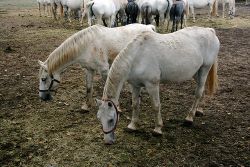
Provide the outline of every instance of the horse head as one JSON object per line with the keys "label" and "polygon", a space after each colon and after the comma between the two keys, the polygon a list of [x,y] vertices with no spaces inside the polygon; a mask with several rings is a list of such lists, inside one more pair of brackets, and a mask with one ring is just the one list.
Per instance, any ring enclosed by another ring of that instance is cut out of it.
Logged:
{"label": "horse head", "polygon": [[38,62],[41,67],[40,66],[39,79],[39,96],[42,100],[46,101],[48,100],[52,100],[52,93],[56,93],[55,92],[60,82],[60,75],[58,74],[54,74],[54,75],[49,73],[47,65],[41,61],[38,61]]}
{"label": "horse head", "polygon": [[113,144],[115,141],[115,133],[114,133],[119,119],[119,115],[118,110],[116,106],[113,101],[109,100],[100,100],[96,99],[96,103],[99,108],[97,115],[97,117],[101,123],[102,124],[102,128],[104,135],[104,140],[105,144]]}

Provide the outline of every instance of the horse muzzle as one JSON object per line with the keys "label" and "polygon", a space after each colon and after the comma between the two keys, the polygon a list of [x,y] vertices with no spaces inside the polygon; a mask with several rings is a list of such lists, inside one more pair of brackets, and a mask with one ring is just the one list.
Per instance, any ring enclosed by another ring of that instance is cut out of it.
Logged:
{"label": "horse muzzle", "polygon": [[108,134],[104,134],[104,143],[107,145],[111,145],[115,143],[115,136],[114,132],[112,132]]}
{"label": "horse muzzle", "polygon": [[49,93],[40,92],[39,95],[39,96],[41,99],[41,100],[45,101],[49,101],[53,99],[52,95]]}

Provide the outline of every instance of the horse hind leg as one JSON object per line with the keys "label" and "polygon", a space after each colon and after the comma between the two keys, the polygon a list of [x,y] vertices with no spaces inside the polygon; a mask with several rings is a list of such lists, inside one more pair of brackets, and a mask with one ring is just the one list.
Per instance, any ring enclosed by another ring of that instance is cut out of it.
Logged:
{"label": "horse hind leg", "polygon": [[160,102],[159,91],[159,84],[155,85],[157,84],[151,84],[153,85],[149,84],[151,85],[146,85],[146,88],[151,98],[152,103],[152,107],[155,113],[155,126],[154,133],[162,135],[160,134],[162,134],[162,130],[161,129],[163,125],[163,121],[162,120],[160,108],[161,108]]}
{"label": "horse hind leg", "polygon": [[141,87],[139,87],[131,86],[132,90],[132,116],[130,124],[128,125],[128,129],[132,130],[136,130],[138,125],[137,126],[139,119],[139,112],[140,106],[139,108],[140,102],[140,95]]}
{"label": "horse hind leg", "polygon": [[205,67],[201,67],[195,75],[195,77],[194,78],[197,84],[196,90],[195,93],[195,99],[192,106],[190,111],[185,119],[185,124],[188,125],[192,125],[194,117],[196,114],[197,109],[198,111],[202,112],[198,106],[202,97],[202,95],[204,91],[205,84],[209,70],[210,68],[206,66]]}

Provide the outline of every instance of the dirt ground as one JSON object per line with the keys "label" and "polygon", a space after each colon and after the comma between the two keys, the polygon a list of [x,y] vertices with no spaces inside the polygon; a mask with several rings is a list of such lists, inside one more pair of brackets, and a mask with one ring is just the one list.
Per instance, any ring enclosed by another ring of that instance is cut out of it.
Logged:
{"label": "dirt ground", "polygon": [[[154,115],[151,111],[147,94],[143,94],[140,120],[140,129],[133,133],[126,131],[131,113],[131,96],[127,84],[123,90],[120,98],[121,106],[124,112],[121,117],[117,130],[117,139],[116,144],[109,146],[103,144],[103,135],[98,121],[96,117],[97,108],[93,108],[90,112],[81,112],[80,107],[85,96],[84,71],[77,65],[71,66],[63,75],[62,82],[53,101],[44,102],[39,99],[38,92],[38,75],[39,67],[37,60],[46,60],[47,56],[69,36],[81,29],[76,20],[71,25],[63,20],[55,21],[51,18],[39,17],[36,8],[0,8],[0,166],[6,167],[13,166],[44,166],[49,167],[74,166],[140,166],[144,167],[167,166],[250,166],[250,132],[250,117],[249,113],[250,83],[249,57],[250,53],[250,6],[246,6],[242,3],[237,3],[237,14],[234,20],[218,18],[208,21],[204,11],[199,11],[197,16],[198,20],[194,23],[188,22],[189,25],[209,26],[215,28],[221,44],[218,60],[219,65],[218,72],[220,87],[216,95],[212,97],[205,96],[205,102],[202,106],[205,112],[204,117],[196,117],[193,127],[183,127],[183,121],[192,103],[195,85],[194,81],[190,81],[176,84],[162,85],[161,90],[162,113],[164,124],[162,136],[155,136],[151,134],[154,127]],[[95,77],[94,97],[101,98],[104,83],[100,78]],[[165,33],[165,28],[161,27],[158,32]]]}

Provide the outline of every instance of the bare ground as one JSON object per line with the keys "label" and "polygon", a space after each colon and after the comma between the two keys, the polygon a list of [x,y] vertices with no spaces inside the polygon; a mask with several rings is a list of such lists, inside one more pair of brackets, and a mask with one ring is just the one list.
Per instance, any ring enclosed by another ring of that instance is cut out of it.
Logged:
{"label": "bare ground", "polygon": [[[208,22],[202,10],[195,25],[214,27],[221,42],[221,47],[218,60],[219,64],[218,72],[220,84],[219,92],[213,97],[205,97],[204,110],[206,114],[202,117],[196,117],[193,127],[186,127],[182,125],[184,119],[192,103],[195,85],[193,81],[177,84],[161,85],[161,91],[162,113],[164,124],[163,130],[164,134],[160,137],[151,135],[154,124],[154,115],[151,111],[147,94],[143,94],[140,128],[137,132],[127,132],[125,127],[128,125],[131,114],[131,95],[126,85],[121,95],[120,102],[124,112],[120,120],[117,131],[117,139],[116,144],[109,146],[104,145],[102,132],[96,117],[97,108],[93,108],[89,113],[79,110],[85,95],[84,82],[84,76],[81,68],[77,65],[72,66],[64,73],[61,85],[53,101],[43,103],[38,96],[38,73],[39,67],[37,60],[43,60],[69,36],[81,29],[75,21],[72,25],[62,20],[55,22],[50,18],[38,17],[36,10],[32,9],[0,10],[0,133],[0,166],[143,166],[250,166],[249,135],[250,126],[249,121],[249,98],[250,87],[249,80],[250,76],[249,65],[250,43],[250,7],[242,4],[237,4],[237,17],[233,20],[218,18]],[[96,76],[95,91],[94,97],[101,98],[104,83],[100,78]],[[164,33],[166,29],[161,27],[159,32]]]}

